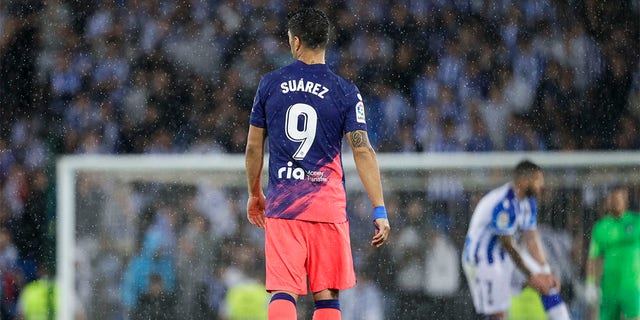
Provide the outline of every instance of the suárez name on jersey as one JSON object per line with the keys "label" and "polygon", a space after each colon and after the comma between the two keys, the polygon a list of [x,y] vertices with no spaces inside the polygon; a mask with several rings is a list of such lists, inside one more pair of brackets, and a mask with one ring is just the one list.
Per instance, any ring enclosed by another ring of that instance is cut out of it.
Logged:
{"label": "su\u00e1rez name on jersey", "polygon": [[306,92],[313,94],[323,99],[324,99],[324,94],[328,93],[329,89],[319,83],[315,83],[310,81],[306,81],[302,78],[298,80],[290,80],[282,82],[280,86],[283,94],[299,91]]}

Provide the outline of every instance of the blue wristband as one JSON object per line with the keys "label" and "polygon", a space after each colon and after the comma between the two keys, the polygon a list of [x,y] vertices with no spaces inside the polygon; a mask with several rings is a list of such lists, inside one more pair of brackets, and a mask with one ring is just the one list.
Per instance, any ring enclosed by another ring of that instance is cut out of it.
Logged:
{"label": "blue wristband", "polygon": [[383,206],[379,206],[374,208],[374,212],[372,220],[374,226],[378,231],[379,229],[377,225],[376,226],[375,220],[381,218],[387,219],[387,215],[386,208]]}
{"label": "blue wristband", "polygon": [[377,219],[382,218],[387,219],[387,214],[385,206],[379,206],[374,208],[373,221],[374,221]]}

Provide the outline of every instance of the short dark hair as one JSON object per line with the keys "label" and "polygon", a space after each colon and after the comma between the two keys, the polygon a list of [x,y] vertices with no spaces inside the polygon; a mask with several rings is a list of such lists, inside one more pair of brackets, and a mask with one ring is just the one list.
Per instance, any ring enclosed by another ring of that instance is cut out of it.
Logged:
{"label": "short dark hair", "polygon": [[622,191],[628,191],[628,189],[626,185],[619,183],[615,183],[609,186],[607,194],[611,194],[615,192]]}
{"label": "short dark hair", "polygon": [[542,171],[541,167],[531,161],[527,160],[523,160],[517,164],[513,172],[514,179],[517,179],[524,176],[528,176],[537,172],[538,172]]}
{"label": "short dark hair", "polygon": [[289,19],[287,26],[293,36],[298,36],[303,44],[307,47],[312,49],[325,48],[329,40],[330,23],[326,14],[321,10],[313,8],[304,8],[294,13]]}

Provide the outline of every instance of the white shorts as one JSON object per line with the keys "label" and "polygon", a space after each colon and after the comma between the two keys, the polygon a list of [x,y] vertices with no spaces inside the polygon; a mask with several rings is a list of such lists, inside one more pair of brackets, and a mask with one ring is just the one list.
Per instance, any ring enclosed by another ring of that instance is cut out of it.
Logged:
{"label": "white shorts", "polygon": [[462,266],[470,289],[475,309],[478,314],[489,315],[508,311],[511,300],[511,281],[515,267],[511,259],[507,258],[503,260],[495,261],[491,264],[481,262],[478,264],[470,264],[463,260]]}

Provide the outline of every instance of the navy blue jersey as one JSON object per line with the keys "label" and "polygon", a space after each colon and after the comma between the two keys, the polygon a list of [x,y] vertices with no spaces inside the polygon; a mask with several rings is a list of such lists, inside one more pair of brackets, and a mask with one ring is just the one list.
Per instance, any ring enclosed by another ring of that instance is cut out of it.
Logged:
{"label": "navy blue jersey", "polygon": [[267,200],[265,213],[267,217],[323,222],[342,222],[346,220],[346,198],[341,153],[344,133],[358,130],[366,130],[364,106],[361,95],[355,85],[332,72],[325,64],[315,64],[309,65],[297,60],[291,64],[265,75],[259,85],[254,101],[250,119],[251,125],[266,129],[269,149],[269,183],[266,196]]}

